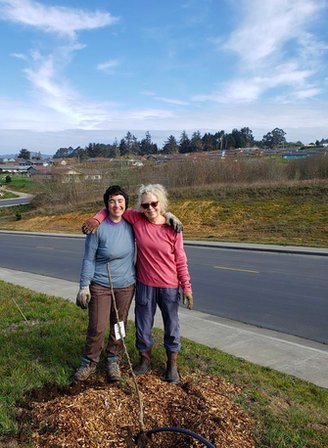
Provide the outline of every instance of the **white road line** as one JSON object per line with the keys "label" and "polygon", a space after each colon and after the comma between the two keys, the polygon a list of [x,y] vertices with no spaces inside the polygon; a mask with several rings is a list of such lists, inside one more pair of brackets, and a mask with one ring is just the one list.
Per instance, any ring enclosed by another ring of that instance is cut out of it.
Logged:
{"label": "white road line", "polygon": [[219,269],[225,270],[229,270],[243,272],[254,273],[259,274],[260,272],[261,271],[253,270],[243,269],[233,268],[221,266],[214,266],[214,268]]}

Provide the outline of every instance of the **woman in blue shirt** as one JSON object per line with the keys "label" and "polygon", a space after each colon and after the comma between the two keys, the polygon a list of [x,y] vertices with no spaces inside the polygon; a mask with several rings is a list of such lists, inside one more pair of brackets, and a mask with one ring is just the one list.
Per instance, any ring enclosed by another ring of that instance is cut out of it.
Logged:
{"label": "woman in blue shirt", "polygon": [[109,339],[105,350],[107,358],[106,363],[107,381],[117,381],[121,376],[118,357],[123,348],[122,339],[116,339],[114,330],[114,326],[117,322],[107,267],[109,263],[112,284],[118,309],[119,319],[126,325],[129,309],[134,295],[135,285],[135,244],[132,226],[121,218],[128,205],[128,194],[119,186],[115,185],[109,187],[104,194],[104,203],[109,215],[101,224],[95,233],[88,234],[86,238],[80,278],[80,289],[77,295],[76,304],[82,308],[88,308],[88,314],[89,320],[82,362],[75,374],[74,379],[80,381],[86,380],[89,376],[95,373],[104,344],[105,334],[108,321],[110,322],[110,328]]}

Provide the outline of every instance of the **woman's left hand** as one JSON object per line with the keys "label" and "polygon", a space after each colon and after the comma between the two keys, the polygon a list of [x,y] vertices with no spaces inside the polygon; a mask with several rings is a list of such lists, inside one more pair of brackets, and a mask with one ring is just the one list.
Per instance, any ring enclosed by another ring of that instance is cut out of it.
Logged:
{"label": "woman's left hand", "polygon": [[166,212],[162,215],[164,215],[166,222],[166,224],[173,228],[177,233],[179,233],[183,231],[183,225],[179,219],[173,214],[170,212]]}
{"label": "woman's left hand", "polygon": [[98,220],[95,218],[88,218],[82,225],[82,232],[85,234],[95,233],[100,224]]}
{"label": "woman's left hand", "polygon": [[187,306],[187,309],[192,310],[193,306],[193,298],[192,293],[185,293],[187,294],[183,294],[183,304]]}

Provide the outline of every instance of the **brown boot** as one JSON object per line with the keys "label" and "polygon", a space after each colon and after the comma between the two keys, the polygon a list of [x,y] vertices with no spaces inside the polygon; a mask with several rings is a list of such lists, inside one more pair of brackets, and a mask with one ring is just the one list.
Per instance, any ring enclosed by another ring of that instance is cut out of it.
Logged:
{"label": "brown boot", "polygon": [[139,364],[134,368],[134,372],[136,375],[140,375],[144,374],[148,371],[150,370],[151,364],[151,351],[149,350],[150,351],[139,352],[140,357]]}
{"label": "brown boot", "polygon": [[167,363],[167,367],[165,375],[165,380],[169,382],[170,383],[175,384],[179,383],[180,377],[179,379],[179,374],[177,369],[177,365],[178,353],[176,352],[167,352],[167,359],[168,357]]}
{"label": "brown boot", "polygon": [[86,358],[82,358],[81,364],[79,368],[76,371],[74,376],[74,380],[79,381],[83,381],[87,380],[90,376],[96,372],[97,364]]}
{"label": "brown boot", "polygon": [[106,368],[107,380],[108,382],[112,382],[119,381],[121,377],[121,373],[118,360],[117,357],[108,357],[106,361]]}

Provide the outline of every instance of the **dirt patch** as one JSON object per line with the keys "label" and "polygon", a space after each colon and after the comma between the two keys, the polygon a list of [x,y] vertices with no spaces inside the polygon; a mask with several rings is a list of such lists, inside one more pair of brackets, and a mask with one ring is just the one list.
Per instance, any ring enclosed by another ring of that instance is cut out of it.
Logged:
{"label": "dirt patch", "polygon": [[35,326],[40,324],[40,321],[38,320],[28,320],[26,321],[22,321],[19,323],[13,323],[9,325],[9,326],[5,328],[0,330],[0,333],[4,333],[4,334],[16,331],[16,330],[22,326],[27,326],[27,327],[31,326]]}
{"label": "dirt patch", "polygon": [[[84,384],[76,383],[66,388],[50,387],[33,392],[28,400],[28,406],[21,410],[20,418],[32,433],[31,437],[35,448],[104,448],[137,447],[136,438],[140,431],[139,419],[140,407],[133,383],[127,375],[120,384],[107,384],[103,376],[99,374]],[[162,380],[156,372],[138,378],[138,384],[143,400],[145,431],[166,426],[184,428],[200,435],[218,448],[255,448],[255,443],[252,437],[252,425],[250,419],[241,408],[232,401],[232,397],[242,393],[238,388],[216,377],[193,375],[184,377],[179,385],[171,385]],[[184,434],[168,432],[152,435],[144,446],[162,448],[205,447],[204,443]]]}

